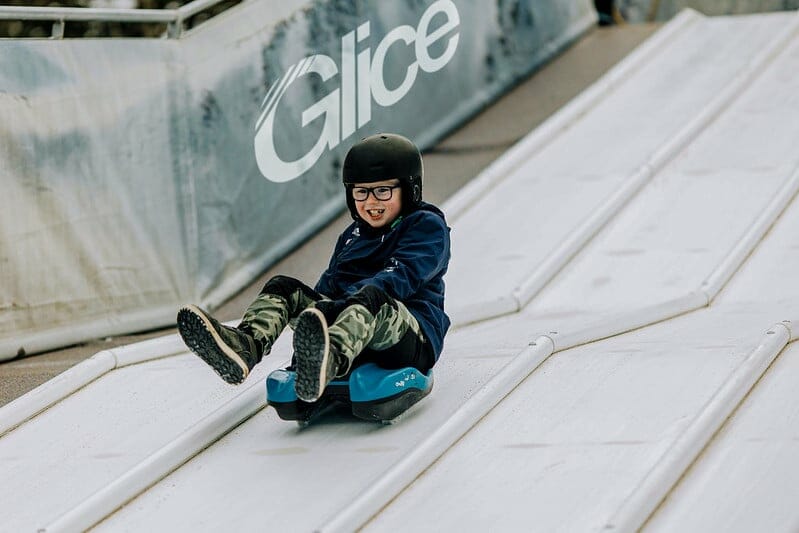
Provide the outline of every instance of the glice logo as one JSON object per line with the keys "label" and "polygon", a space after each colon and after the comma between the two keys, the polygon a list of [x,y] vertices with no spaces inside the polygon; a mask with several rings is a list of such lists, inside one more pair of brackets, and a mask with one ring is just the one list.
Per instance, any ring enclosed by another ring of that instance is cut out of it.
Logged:
{"label": "glice logo", "polygon": [[[320,54],[309,56],[290,67],[285,74],[273,83],[264,100],[261,113],[257,122],[254,143],[257,164],[262,174],[273,182],[285,182],[297,178],[312,167],[327,149],[332,149],[371,120],[372,100],[384,107],[389,107],[404,97],[412,87],[420,69],[428,73],[436,72],[445,66],[454,55],[459,39],[459,32],[450,37],[442,54],[435,58],[430,55],[429,47],[446,36],[459,25],[459,14],[453,0],[438,0],[429,6],[422,15],[416,28],[409,25],[401,25],[388,32],[372,53],[370,47],[355,54],[356,41],[360,43],[370,36],[370,23],[365,22],[341,38],[341,77],[340,86],[303,111],[301,128],[320,117],[325,117],[319,139],[307,153],[294,161],[283,161],[276,152],[274,138],[274,123],[277,106],[288,88],[301,76],[317,73],[324,82],[339,73],[339,68],[330,56]],[[386,86],[384,68],[389,47],[400,41],[410,46],[413,42],[416,60],[408,66],[403,81],[393,90]],[[447,19],[430,33],[430,22],[440,12]]]}

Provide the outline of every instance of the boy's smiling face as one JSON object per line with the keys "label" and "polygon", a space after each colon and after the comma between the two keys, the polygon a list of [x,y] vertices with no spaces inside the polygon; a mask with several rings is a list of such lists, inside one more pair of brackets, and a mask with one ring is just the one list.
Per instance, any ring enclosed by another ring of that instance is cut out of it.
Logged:
{"label": "boy's smiling face", "polygon": [[[379,228],[389,225],[395,221],[402,211],[402,193],[398,178],[370,183],[355,183],[351,190],[358,215],[373,228]],[[366,198],[362,199],[365,192]]]}

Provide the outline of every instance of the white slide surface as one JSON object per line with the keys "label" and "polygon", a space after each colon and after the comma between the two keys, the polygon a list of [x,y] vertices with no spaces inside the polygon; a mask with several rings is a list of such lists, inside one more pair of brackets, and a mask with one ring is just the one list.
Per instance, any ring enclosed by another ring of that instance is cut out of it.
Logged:
{"label": "white slide surface", "polygon": [[799,482],[798,429],[799,243],[799,17],[796,13],[708,18],[686,10],[583,95],[528,136],[444,207],[452,216],[453,253],[446,305],[456,321],[436,370],[434,391],[393,425],[363,423],[337,413],[305,428],[283,421],[265,403],[264,377],[290,360],[290,332],[283,336],[268,359],[239,387],[225,385],[172,337],[108,352],[68,376],[41,387],[0,410],[0,513],[7,531],[325,531],[688,531],[793,531],[799,521],[793,490]]}

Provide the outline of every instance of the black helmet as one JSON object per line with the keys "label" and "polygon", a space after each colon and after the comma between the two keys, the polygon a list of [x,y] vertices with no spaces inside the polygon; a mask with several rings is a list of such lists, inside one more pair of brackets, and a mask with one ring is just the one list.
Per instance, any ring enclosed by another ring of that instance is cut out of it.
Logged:
{"label": "black helmet", "polygon": [[354,219],[358,218],[353,198],[349,191],[355,183],[371,183],[392,179],[399,179],[402,187],[402,212],[407,213],[417,208],[422,200],[423,165],[420,151],[412,141],[398,134],[380,133],[362,139],[351,147],[345,158],[342,172],[343,182],[347,190],[347,204]]}

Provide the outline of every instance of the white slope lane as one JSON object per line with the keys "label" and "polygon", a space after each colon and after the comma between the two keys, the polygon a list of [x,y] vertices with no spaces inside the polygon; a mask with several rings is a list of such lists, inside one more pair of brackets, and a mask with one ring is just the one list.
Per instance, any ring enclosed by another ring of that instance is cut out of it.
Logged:
{"label": "white slope lane", "polygon": [[[799,132],[799,109],[796,105],[797,83],[794,75],[785,74],[795,66],[798,43],[795,39],[775,60],[723,113],[645,187],[520,314],[468,327],[480,343],[521,341],[552,330],[573,331],[618,314],[633,314],[641,308],[690,297],[691,292],[711,298],[764,233],[796,193],[799,182],[799,157],[794,148]],[[507,241],[527,242],[536,240],[535,228],[508,227],[503,235]],[[488,213],[475,210],[474,217],[488,218]],[[783,15],[786,24],[796,20],[794,15]],[[520,319],[526,325],[519,329]]]}
{"label": "white slope lane", "polygon": [[799,519],[796,503],[796,483],[799,478],[799,433],[799,404],[796,400],[796,384],[799,379],[799,343],[793,342],[779,356],[767,373],[677,488],[669,496],[664,505],[643,530],[650,532],[667,531],[700,532],[705,531],[747,532],[754,531],[796,531]]}
{"label": "white slope lane", "polygon": [[[645,531],[795,531],[799,522],[799,510],[796,506],[796,484],[799,479],[799,406],[796,384],[799,377],[799,343],[793,342],[776,359],[761,380],[698,459],[647,524]],[[717,304],[741,314],[757,310],[763,315],[776,311],[790,319],[794,338],[799,337],[799,295],[797,277],[799,270],[799,243],[796,236],[799,225],[799,202],[795,201],[753,257],[719,297]]]}
{"label": "white slope lane", "polygon": [[[461,217],[453,230],[453,249],[459,251],[452,259],[447,306],[455,322],[460,324],[513,311],[528,301],[553,274],[665,164],[710,123],[717,114],[748,85],[784,46],[791,17],[785,15],[747,19],[703,19],[674,34],[633,66],[615,88],[585,108],[577,125],[561,131],[515,168],[471,207],[489,215]],[[503,272],[502,276],[483,276],[482,272]],[[477,295],[471,288],[478,284],[484,289]]]}
{"label": "white slope lane", "polygon": [[[501,351],[483,353],[481,358],[455,362],[448,360],[436,367],[436,388],[431,396],[404,416],[400,423],[388,426],[355,421],[342,415],[332,416],[301,430],[296,424],[279,420],[271,408],[262,411],[97,526],[96,531],[145,531],[158,530],[181,531],[311,531],[326,517],[345,507],[398,460],[413,450],[416,445],[446,421],[482,383],[480,376],[490,376],[506,363],[508,356]],[[465,345],[456,337],[451,340],[451,349],[456,350]]]}
{"label": "white slope lane", "polygon": [[[5,481],[0,488],[0,512],[3,516],[2,529],[9,531],[30,531],[43,527],[80,504],[149,457],[174,441],[212,413],[225,405],[245,390],[225,385],[208,369],[198,364],[194,356],[185,354],[113,370],[7,434],[0,441],[0,465]],[[268,365],[278,366],[276,359],[258,370],[247,385],[262,389]]]}
{"label": "white slope lane", "polygon": [[[732,320],[705,310],[618,337],[554,354],[440,460],[367,525],[366,531],[392,531],[402,528],[424,531],[603,531],[614,514],[689,425],[762,336],[763,328],[753,327],[751,315]],[[720,330],[720,323],[735,329],[734,333]]]}
{"label": "white slope lane", "polygon": [[[670,489],[670,480],[656,472],[662,460],[691,463],[691,456],[674,458],[673,450],[690,449],[683,443],[701,433],[692,422],[701,419],[718,392],[732,390],[730,384],[741,380],[740,370],[760,345],[773,324],[798,314],[799,288],[794,282],[799,258],[786,253],[778,273],[764,269],[721,294],[747,291],[747,305],[732,305],[726,302],[624,335],[554,354],[475,428],[370,523],[366,530],[389,531],[401,527],[422,530],[582,531],[620,529],[613,518],[642,514]],[[783,191],[785,202],[795,197],[795,187],[782,187],[795,177],[796,108],[797,80],[785,71],[795,66],[795,43],[741,98],[651,183],[605,231],[580,254],[520,316],[529,318],[526,331],[558,330],[560,336],[584,325],[594,309],[611,317],[622,308],[632,312],[643,303],[676,298],[687,290],[701,291],[703,281],[732,256],[744,261],[746,255],[732,252],[776,192]],[[769,244],[780,249],[795,248],[784,236],[797,235],[796,200],[772,230],[784,237],[777,245],[767,241],[754,249],[754,261]],[[523,328],[515,317],[468,328],[473,332],[507,334]],[[705,504],[698,504],[702,487],[683,499],[701,518]],[[722,406],[730,412],[735,409],[734,395],[724,393]],[[783,487],[778,483],[762,487],[763,500]],[[636,502],[635,492],[645,489],[654,499]],[[545,327],[548,308],[557,311],[547,322],[556,326]],[[663,530],[682,530],[665,520]],[[645,509],[628,508],[630,500]],[[757,480],[756,466],[748,470]]]}

